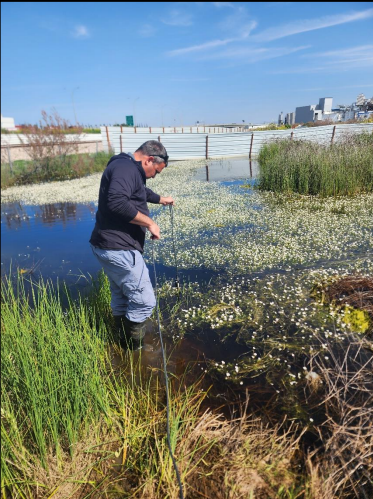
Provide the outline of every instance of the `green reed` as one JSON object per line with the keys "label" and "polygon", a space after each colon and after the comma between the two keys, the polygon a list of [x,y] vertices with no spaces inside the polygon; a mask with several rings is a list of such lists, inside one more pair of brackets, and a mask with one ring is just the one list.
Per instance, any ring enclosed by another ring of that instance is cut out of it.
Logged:
{"label": "green reed", "polygon": [[277,192],[296,192],[301,194],[326,196],[349,195],[373,191],[373,133],[363,133],[354,135],[345,136],[344,139],[332,145],[327,146],[304,141],[286,139],[267,144],[262,149],[259,155],[260,170],[258,184],[259,190],[269,190]]}
{"label": "green reed", "polygon": [[[25,284],[20,278],[15,289],[7,279],[2,284],[2,365],[3,409],[6,421],[12,420],[16,423],[20,450],[26,448],[41,460],[41,465],[45,466],[48,449],[53,446],[58,457],[63,449],[73,452],[73,446],[78,440],[84,427],[88,428],[91,422],[97,420],[98,414],[108,412],[108,402],[101,378],[101,372],[104,364],[105,354],[103,336],[106,329],[97,330],[92,327],[93,322],[84,306],[69,307],[66,313],[62,308],[59,295],[51,285],[43,283],[31,286],[30,291],[26,292]],[[10,438],[8,451],[12,450],[12,443]],[[11,431],[12,425],[6,425]]]}

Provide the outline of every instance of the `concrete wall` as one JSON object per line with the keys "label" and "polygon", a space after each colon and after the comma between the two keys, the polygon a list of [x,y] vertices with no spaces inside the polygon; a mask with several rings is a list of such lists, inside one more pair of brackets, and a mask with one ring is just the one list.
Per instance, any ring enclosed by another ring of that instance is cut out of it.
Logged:
{"label": "concrete wall", "polygon": [[[26,145],[22,146],[18,145],[9,146],[5,145],[1,145],[1,162],[9,163],[9,153],[11,161],[22,160],[30,160],[30,156],[29,154],[30,148]],[[74,151],[74,154],[93,153],[99,152],[104,150],[102,141],[96,141],[92,142],[84,142],[77,144],[77,151]]]}

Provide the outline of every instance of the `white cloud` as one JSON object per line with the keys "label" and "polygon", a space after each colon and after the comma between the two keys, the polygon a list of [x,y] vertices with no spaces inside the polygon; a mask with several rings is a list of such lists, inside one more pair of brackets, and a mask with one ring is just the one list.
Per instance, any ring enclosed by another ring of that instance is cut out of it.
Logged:
{"label": "white cloud", "polygon": [[270,48],[237,47],[224,50],[218,53],[203,56],[202,59],[206,60],[217,59],[228,59],[233,62],[248,63],[253,63],[264,60],[280,57],[306,49],[310,47],[309,45],[305,46],[301,46],[290,48],[286,47]]}
{"label": "white cloud", "polygon": [[226,45],[231,42],[237,40],[235,39],[226,39],[224,40],[215,40],[198,45],[196,45],[179,49],[176,49],[168,52],[167,55],[173,56],[185,54],[193,52],[199,52],[221,46]]}
{"label": "white cloud", "polygon": [[360,58],[364,59],[368,57],[373,57],[373,45],[365,45],[363,46],[359,46],[342,49],[310,54],[303,57],[324,57],[341,60],[351,59],[352,61]]}
{"label": "white cloud", "polygon": [[78,25],[76,26],[75,26],[72,36],[75,38],[88,38],[90,35],[88,30],[86,26],[82,25]]}
{"label": "white cloud", "polygon": [[189,26],[193,24],[192,21],[192,16],[189,14],[178,10],[174,10],[169,13],[167,17],[161,20],[164,24],[172,26]]}
{"label": "white cloud", "polygon": [[247,36],[257,25],[256,21],[252,20],[247,11],[244,7],[240,6],[235,7],[233,12],[227,16],[225,16],[223,21],[219,23],[219,29],[233,33],[237,36]]}
{"label": "white cloud", "polygon": [[314,59],[310,61],[310,65],[297,68],[290,68],[286,70],[277,71],[276,74],[293,73],[307,73],[330,72],[344,72],[356,69],[373,67],[373,44],[342,49],[304,55],[302,56],[303,58]]}
{"label": "white cloud", "polygon": [[138,32],[140,35],[140,36],[144,37],[144,38],[153,36],[157,31],[156,27],[147,23],[140,28]]}
{"label": "white cloud", "polygon": [[241,35],[238,37],[214,40],[200,44],[173,50],[168,52],[167,55],[172,56],[181,55],[190,53],[195,52],[200,52],[213,49],[219,47],[227,45],[234,42],[238,42],[243,40],[248,37],[251,30],[255,28],[257,22],[253,21],[250,25],[246,25]]}
{"label": "white cloud", "polygon": [[319,18],[302,20],[297,21],[276,27],[269,28],[252,37],[255,41],[267,42],[288,36],[309,31],[320,29],[355,21],[367,19],[373,17],[373,8],[361,11],[344,14],[340,14],[329,16],[324,16]]}

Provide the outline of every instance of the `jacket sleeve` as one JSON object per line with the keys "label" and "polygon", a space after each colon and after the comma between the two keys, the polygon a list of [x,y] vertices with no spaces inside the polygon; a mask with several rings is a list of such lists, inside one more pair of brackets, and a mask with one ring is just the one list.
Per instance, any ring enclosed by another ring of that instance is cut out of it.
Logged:
{"label": "jacket sleeve", "polygon": [[147,199],[147,203],[148,202],[155,204],[159,204],[160,198],[161,196],[155,193],[150,189],[146,187],[145,187]]}
{"label": "jacket sleeve", "polygon": [[107,195],[107,207],[108,211],[122,218],[124,222],[129,222],[134,219],[138,212],[138,211],[134,205],[130,200],[131,196],[135,189],[137,180],[132,169],[126,171],[126,175],[124,175],[124,168],[114,168],[112,172]]}

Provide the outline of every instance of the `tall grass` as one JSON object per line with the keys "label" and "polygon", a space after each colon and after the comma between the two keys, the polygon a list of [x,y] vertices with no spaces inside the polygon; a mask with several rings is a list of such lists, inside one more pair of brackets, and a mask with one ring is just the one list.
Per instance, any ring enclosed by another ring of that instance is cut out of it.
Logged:
{"label": "tall grass", "polygon": [[26,456],[32,456],[46,468],[51,447],[59,460],[66,451],[73,455],[74,446],[101,414],[108,415],[109,404],[101,376],[105,362],[105,327],[95,329],[85,307],[80,304],[69,307],[67,313],[62,309],[59,296],[50,285],[41,283],[37,286],[32,286],[28,295],[22,280],[18,280],[16,289],[8,281],[2,282],[2,417],[4,424],[3,451],[4,455],[5,479],[9,478],[9,462],[16,463]]}
{"label": "tall grass", "polygon": [[260,190],[270,190],[276,192],[294,192],[302,194],[326,196],[349,195],[373,191],[373,134],[364,133],[344,137],[343,141],[336,143],[332,146],[324,146],[310,142],[286,139],[267,144],[261,149],[259,156],[260,174],[259,172],[258,186]]}

